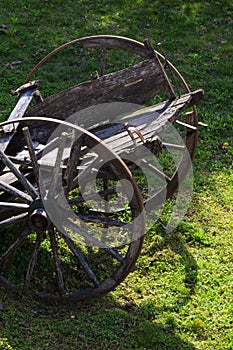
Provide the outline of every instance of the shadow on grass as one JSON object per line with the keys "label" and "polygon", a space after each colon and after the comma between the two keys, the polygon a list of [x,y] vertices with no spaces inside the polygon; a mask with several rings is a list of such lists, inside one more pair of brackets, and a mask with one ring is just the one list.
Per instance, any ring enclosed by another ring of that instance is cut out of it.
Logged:
{"label": "shadow on grass", "polygon": [[[183,306],[195,292],[195,288],[197,283],[198,269],[197,263],[189,248],[189,244],[192,244],[196,239],[194,230],[191,223],[190,225],[188,222],[182,221],[179,225],[176,230],[170,233],[166,233],[160,224],[156,224],[152,229],[152,233],[149,232],[149,237],[146,237],[144,245],[145,251],[141,253],[150,257],[150,263],[157,265],[161,262],[171,267],[172,271],[175,267],[176,261],[178,261],[177,268],[181,268],[184,275],[183,281],[184,285],[187,289],[187,293],[185,298],[181,303]],[[172,251],[171,256],[168,252],[168,249]],[[156,271],[156,273],[160,274],[160,270]]]}
{"label": "shadow on grass", "polygon": [[[66,305],[55,304],[51,305],[39,302],[28,297],[19,297],[0,289],[0,340],[5,339],[5,344],[0,344],[0,348],[17,350],[30,349],[40,350],[47,349],[75,349],[86,350],[90,349],[113,350],[117,349],[158,350],[195,350],[195,347],[181,336],[175,318],[174,312],[176,313],[187,303],[194,292],[197,280],[197,263],[187,248],[181,233],[176,232],[171,234],[160,234],[163,240],[160,246],[152,236],[148,250],[144,252],[150,259],[153,254],[166,248],[170,248],[176,255],[180,256],[179,264],[183,265],[185,273],[184,282],[187,292],[176,295],[174,302],[165,304],[160,309],[159,302],[155,304],[154,299],[142,298],[138,304],[130,301],[120,303],[110,294],[98,300],[87,303],[70,303]],[[159,262],[160,257],[158,254],[158,260],[151,264]]]}
{"label": "shadow on grass", "polygon": [[169,240],[169,245],[170,247],[175,253],[180,255],[181,259],[181,264],[183,264],[185,272],[185,277],[184,281],[185,285],[189,290],[189,298],[195,291],[195,287],[197,282],[198,268],[197,264],[195,259],[187,248],[187,247],[184,243],[182,238],[181,238],[180,234],[176,232],[172,234],[173,238]]}
{"label": "shadow on grass", "polygon": [[171,322],[166,324],[163,324],[144,318],[142,308],[131,302],[121,304],[116,302],[111,295],[106,296],[98,300],[87,303],[66,305],[46,305],[26,298],[20,299],[15,297],[0,290],[0,298],[2,311],[0,311],[0,340],[4,339],[5,343],[3,349],[33,349],[37,350],[50,349],[75,349],[86,350],[90,349],[113,350],[117,349],[158,350],[194,350],[196,349],[192,344],[181,338],[177,332],[176,325]]}

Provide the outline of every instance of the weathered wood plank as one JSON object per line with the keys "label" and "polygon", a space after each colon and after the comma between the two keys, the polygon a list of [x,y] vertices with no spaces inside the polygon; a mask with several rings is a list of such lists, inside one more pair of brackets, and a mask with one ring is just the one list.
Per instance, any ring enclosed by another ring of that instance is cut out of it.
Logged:
{"label": "weathered wood plank", "polygon": [[133,141],[125,127],[125,123],[127,123],[138,130],[146,143],[149,139],[152,143],[163,131],[168,122],[173,123],[182,111],[201,100],[203,94],[203,90],[198,90],[189,94],[185,94],[173,101],[167,101],[163,106],[162,110],[158,110],[157,106],[148,107],[138,111],[122,121],[122,123],[107,126],[102,129],[98,129],[98,128],[91,130],[95,135],[106,142],[110,148],[119,154],[125,151],[125,149],[134,147],[143,143],[140,137],[135,132]]}
{"label": "weathered wood plank", "polygon": [[130,67],[101,77],[92,81],[87,81],[69,89],[51,96],[27,112],[26,116],[32,115],[54,117],[57,119],[65,120],[71,115],[82,109],[102,103],[117,102],[127,102],[139,104],[142,104],[158,94],[161,90],[166,88],[167,84],[166,78],[159,62],[156,58],[143,61]]}
{"label": "weathered wood plank", "polygon": [[[22,86],[13,93],[15,94],[19,94],[19,98],[17,103],[13,110],[12,111],[8,119],[14,121],[18,118],[22,118],[25,113],[34,95],[38,88],[38,81],[34,81],[29,83]],[[3,127],[3,128],[5,132],[10,132],[15,128],[17,127],[17,123],[14,123],[14,125],[12,124]]]}

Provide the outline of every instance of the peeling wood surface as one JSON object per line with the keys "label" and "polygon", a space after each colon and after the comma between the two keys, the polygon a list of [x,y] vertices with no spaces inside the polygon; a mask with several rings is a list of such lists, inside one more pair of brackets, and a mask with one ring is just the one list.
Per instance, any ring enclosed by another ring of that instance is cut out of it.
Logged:
{"label": "peeling wood surface", "polygon": [[173,101],[168,101],[160,105],[161,109],[158,109],[157,105],[140,110],[134,113],[130,116],[124,119],[121,123],[114,125],[110,125],[98,130],[98,128],[90,130],[92,132],[101,139],[105,141],[111,149],[122,156],[122,153],[126,151],[126,149],[130,149],[143,144],[141,137],[136,132],[134,132],[134,142],[125,128],[125,123],[139,131],[146,143],[151,142],[151,146],[147,144],[148,147],[154,147],[154,142],[159,142],[159,137],[168,123],[174,123],[179,114],[187,108],[199,102],[202,98],[203,94],[203,90],[198,90],[189,94],[185,94]]}
{"label": "peeling wood surface", "polygon": [[71,115],[85,108],[102,103],[117,102],[128,102],[138,104],[142,104],[158,94],[162,89],[166,90],[168,82],[159,62],[155,57],[154,59],[146,60],[120,71],[108,74],[91,81],[84,82],[74,87],[51,96],[27,112],[25,116],[42,116],[53,117],[57,119],[65,120]]}

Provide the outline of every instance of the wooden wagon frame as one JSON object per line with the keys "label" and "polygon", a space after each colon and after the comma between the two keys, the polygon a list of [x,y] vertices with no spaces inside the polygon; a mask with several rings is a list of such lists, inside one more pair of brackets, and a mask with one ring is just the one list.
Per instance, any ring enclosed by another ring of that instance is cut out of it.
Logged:
{"label": "wooden wagon frame", "polygon": [[[7,121],[1,124],[0,161],[0,225],[1,231],[0,272],[0,283],[18,292],[31,292],[43,297],[82,300],[100,296],[114,289],[131,271],[140,253],[145,231],[145,212],[153,212],[175,193],[186,176],[196,152],[199,121],[196,106],[203,97],[203,90],[191,91],[181,74],[164,55],[155,50],[149,41],[140,42],[122,37],[101,35],[81,38],[65,44],[50,53],[36,65],[20,88],[15,91],[18,97],[16,105]],[[44,63],[64,49],[82,44],[82,50],[100,50],[99,69],[93,73],[91,80],[83,82],[43,99],[38,81],[33,79]],[[109,50],[120,50],[131,53],[139,58],[137,62],[114,72],[105,73],[107,54]],[[151,191],[145,191],[146,183],[139,183],[146,169],[151,172],[154,183],[160,184]],[[168,172],[150,161],[150,156],[156,158],[161,154],[165,159]],[[181,160],[170,168],[169,161],[169,151],[178,151]],[[171,128],[176,131],[173,136],[182,135],[182,142],[164,136],[170,133]],[[21,254],[31,249],[28,257]]]}

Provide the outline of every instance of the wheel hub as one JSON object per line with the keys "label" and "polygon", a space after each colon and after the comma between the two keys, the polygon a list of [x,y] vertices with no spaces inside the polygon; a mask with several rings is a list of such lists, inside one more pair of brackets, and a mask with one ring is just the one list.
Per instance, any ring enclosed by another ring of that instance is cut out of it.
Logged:
{"label": "wheel hub", "polygon": [[43,231],[47,229],[49,225],[49,219],[46,211],[45,211],[43,203],[41,199],[39,198],[40,199],[36,199],[31,205],[29,209],[29,213],[31,222],[34,227],[36,230]]}

